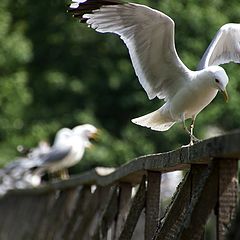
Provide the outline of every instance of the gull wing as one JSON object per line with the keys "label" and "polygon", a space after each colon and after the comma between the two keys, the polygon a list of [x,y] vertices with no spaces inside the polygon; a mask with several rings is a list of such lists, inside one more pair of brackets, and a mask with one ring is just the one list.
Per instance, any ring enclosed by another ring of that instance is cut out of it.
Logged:
{"label": "gull wing", "polygon": [[31,159],[23,157],[24,158],[19,158],[13,161],[6,165],[3,169],[6,173],[10,172],[15,169],[21,169],[22,171],[30,169],[38,166],[39,164],[39,162],[35,159]]}
{"label": "gull wing", "polygon": [[170,97],[176,94],[178,90],[189,78],[190,71],[182,62],[179,58],[175,48],[174,35],[174,21],[168,16],[161,12],[142,5],[130,3],[123,3],[119,1],[105,0],[90,0],[82,1],[76,0],[69,6],[69,12],[72,12],[74,17],[80,18],[80,22],[85,22],[91,27],[97,31],[103,33],[111,32],[119,35],[126,45],[127,45],[134,69],[142,86],[151,100],[156,97],[167,100]]}
{"label": "gull wing", "polygon": [[223,25],[216,34],[212,41],[205,52],[198,66],[198,70],[203,69],[209,66],[214,65],[218,65],[227,63],[231,62],[240,63],[240,24],[230,23]]}
{"label": "gull wing", "polygon": [[64,159],[71,151],[71,146],[63,146],[59,147],[54,147],[47,153],[43,156],[41,158],[41,166],[45,166],[47,165],[56,163]]}

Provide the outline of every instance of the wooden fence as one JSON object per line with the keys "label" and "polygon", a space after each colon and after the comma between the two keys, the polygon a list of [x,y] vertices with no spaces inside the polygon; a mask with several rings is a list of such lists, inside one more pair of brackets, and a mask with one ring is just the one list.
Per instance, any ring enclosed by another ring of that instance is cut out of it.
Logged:
{"label": "wooden fence", "polygon": [[[15,190],[10,192],[0,200],[0,240],[62,240],[115,239],[120,239],[124,240],[131,239],[137,223],[141,215],[145,217],[144,226],[140,229],[142,233],[142,239],[150,240],[163,239],[200,240],[204,239],[205,226],[210,214],[214,211],[215,217],[216,239],[220,240],[225,239],[225,235],[229,230],[233,217],[235,219],[238,196],[238,160],[240,156],[240,130],[221,136],[206,140],[190,147],[186,147],[165,153],[160,153],[140,157],[116,169],[105,169],[103,176],[102,169],[98,168],[67,180],[53,183],[33,189]],[[176,191],[169,206],[165,212],[161,213],[160,191],[161,187],[161,175],[176,170],[184,170],[185,176]],[[231,240],[240,239],[236,235],[238,230],[231,229]]]}

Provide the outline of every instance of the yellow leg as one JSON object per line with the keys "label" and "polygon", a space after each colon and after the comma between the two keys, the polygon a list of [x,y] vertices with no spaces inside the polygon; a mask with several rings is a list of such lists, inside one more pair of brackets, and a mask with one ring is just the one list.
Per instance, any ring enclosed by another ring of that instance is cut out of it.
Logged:
{"label": "yellow leg", "polygon": [[63,169],[59,171],[60,173],[60,178],[63,180],[69,179],[69,176],[68,169]]}

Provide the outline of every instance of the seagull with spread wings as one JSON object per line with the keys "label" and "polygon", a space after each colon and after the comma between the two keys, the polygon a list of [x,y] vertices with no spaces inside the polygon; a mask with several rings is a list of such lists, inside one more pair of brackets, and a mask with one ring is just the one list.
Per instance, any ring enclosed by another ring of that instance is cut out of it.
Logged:
{"label": "seagull with spread wings", "polygon": [[[174,39],[175,23],[170,17],[163,13],[143,5],[131,3],[127,3],[117,0],[73,0],[69,7],[68,11],[72,13],[74,17],[79,18],[81,22],[86,23],[92,28],[101,33],[114,33],[120,36],[128,48],[130,56],[135,72],[138,77],[140,83],[150,99],[157,97],[165,100],[165,104],[155,111],[141,117],[136,118],[132,120],[133,123],[150,128],[157,131],[166,131],[177,122],[182,122],[185,129],[190,136],[191,140],[191,144],[198,140],[193,134],[194,122],[197,114],[211,102],[216,96],[218,91],[223,93],[226,102],[228,98],[226,88],[228,81],[228,77],[224,69],[218,65],[230,62],[240,63],[240,24],[229,23],[222,26],[217,33],[204,54],[198,66],[197,71],[192,71],[182,62],[177,53]],[[193,119],[189,130],[186,126],[185,119]]]}

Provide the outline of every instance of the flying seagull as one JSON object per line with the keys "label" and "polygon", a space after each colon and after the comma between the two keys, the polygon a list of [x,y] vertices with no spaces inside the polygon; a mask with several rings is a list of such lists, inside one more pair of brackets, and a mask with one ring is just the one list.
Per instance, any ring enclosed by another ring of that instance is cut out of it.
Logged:
{"label": "flying seagull", "polygon": [[[72,13],[74,17],[79,18],[81,22],[86,23],[92,28],[101,33],[114,33],[120,36],[128,48],[130,56],[135,72],[138,77],[140,83],[150,99],[157,97],[165,100],[165,104],[155,111],[143,116],[133,119],[133,123],[150,128],[157,131],[166,131],[177,122],[182,122],[185,129],[190,136],[191,144],[198,140],[193,134],[194,123],[197,114],[211,102],[219,91],[223,94],[226,101],[228,100],[226,88],[228,81],[228,77],[224,69],[218,65],[230,62],[240,63],[240,24],[229,23],[222,26],[217,33],[204,54],[198,66],[197,71],[190,70],[181,60],[176,52],[174,36],[175,23],[170,17],[159,11],[143,5],[131,3],[126,3],[116,0],[74,0],[69,6],[68,11]],[[193,119],[189,130],[186,125],[185,119]]]}
{"label": "flying seagull", "polygon": [[46,154],[42,154],[39,158],[39,162],[40,162],[39,166],[37,170],[38,173],[42,172],[46,172],[54,173],[59,171],[61,174],[61,178],[64,179],[68,178],[68,174],[66,171],[66,169],[78,163],[82,158],[85,152],[85,148],[89,148],[92,144],[91,145],[90,139],[95,138],[98,132],[97,128],[90,124],[85,124],[74,127],[73,129],[65,128],[60,129],[57,133],[53,144],[50,150]]}

